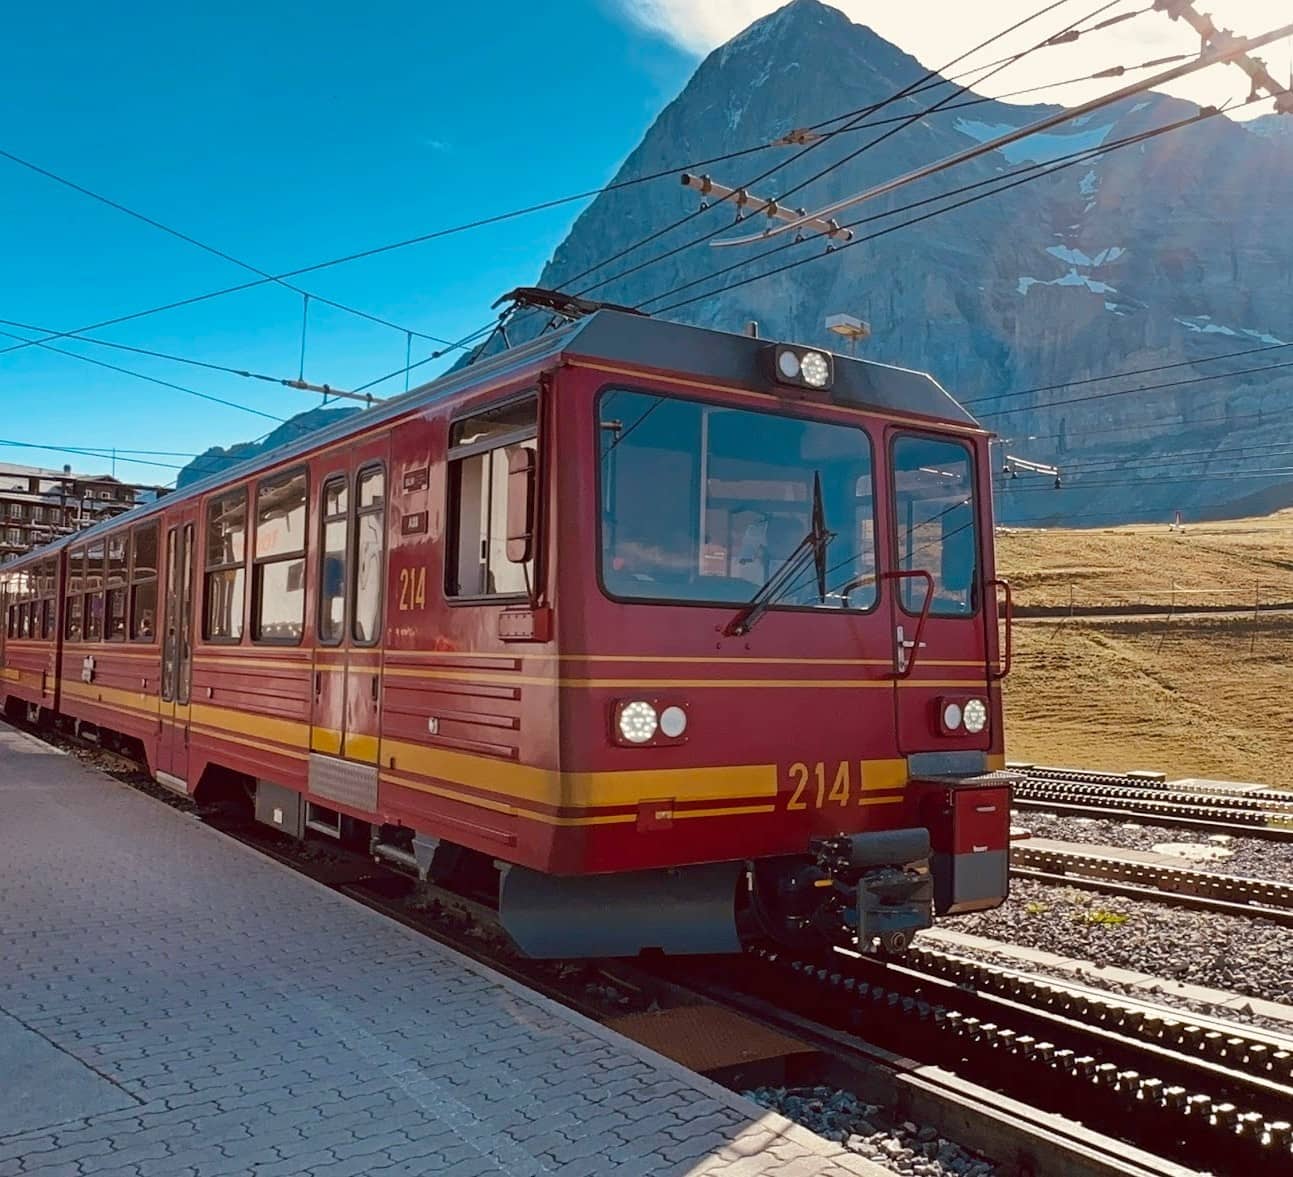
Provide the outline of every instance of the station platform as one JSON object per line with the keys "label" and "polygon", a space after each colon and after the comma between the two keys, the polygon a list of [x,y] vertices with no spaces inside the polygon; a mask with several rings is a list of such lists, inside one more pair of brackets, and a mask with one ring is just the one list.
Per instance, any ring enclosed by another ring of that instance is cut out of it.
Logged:
{"label": "station platform", "polygon": [[319,885],[10,727],[0,728],[0,1177],[218,1177],[231,1174],[284,1177],[536,1175],[876,1176],[886,1171],[445,947]]}

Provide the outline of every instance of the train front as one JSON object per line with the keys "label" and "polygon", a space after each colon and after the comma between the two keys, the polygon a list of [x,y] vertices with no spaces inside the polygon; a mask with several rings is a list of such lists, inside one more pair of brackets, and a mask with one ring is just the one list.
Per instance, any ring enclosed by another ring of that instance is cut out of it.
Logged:
{"label": "train front", "polygon": [[501,891],[504,921],[525,950],[543,956],[732,951],[749,937],[899,951],[937,916],[994,907],[1006,897],[1009,809],[999,681],[1008,667],[1008,590],[993,572],[989,436],[928,376],[798,346],[615,316],[556,377],[553,505],[558,521],[554,607],[560,651],[560,755],[567,799],[582,816],[554,832],[551,873],[510,870]]}

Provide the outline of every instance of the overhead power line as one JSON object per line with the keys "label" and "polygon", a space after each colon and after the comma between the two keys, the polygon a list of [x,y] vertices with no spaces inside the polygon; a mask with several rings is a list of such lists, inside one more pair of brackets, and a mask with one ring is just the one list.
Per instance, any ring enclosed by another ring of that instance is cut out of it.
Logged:
{"label": "overhead power line", "polygon": [[[360,400],[372,403],[376,398],[347,391],[334,389],[327,385],[313,385],[299,379],[276,377],[253,371],[188,357],[91,337],[80,333],[66,333],[65,337],[93,345],[127,352],[279,385],[305,391],[321,392],[325,395]],[[49,329],[13,320],[0,319],[0,324],[29,331],[43,332]],[[71,352],[61,352],[67,355],[78,355]],[[13,338],[23,338],[6,332]]]}
{"label": "overhead power line", "polygon": [[[183,393],[194,397],[240,410],[282,424],[285,419],[252,407],[199,391],[168,381],[48,344],[43,341],[23,340],[32,345],[41,347],[49,351]],[[0,331],[0,335],[19,340],[24,338],[10,331]]]}
{"label": "overhead power line", "polygon": [[1257,366],[1230,371],[1106,392],[1064,399],[1031,406],[1020,406],[976,414],[981,418],[998,417],[1020,412],[1045,410],[1075,404],[1143,393],[1196,385],[1203,383],[1293,368],[1293,360],[1274,364]]}
{"label": "overhead power line", "polygon": [[807,213],[801,218],[770,227],[758,234],[716,242],[721,247],[751,244],[831,218],[845,210],[1019,141],[1141,93],[1156,86],[1160,86],[1216,64],[1237,60],[1270,43],[1293,35],[1293,23],[1254,37],[1220,39],[1198,58],[1060,112],[904,174]]}
{"label": "overhead power line", "polygon": [[[1055,0],[1048,6],[1014,23],[958,56],[939,69],[931,71],[882,100],[838,117],[848,120],[841,131],[856,125],[861,119],[918,93],[964,60],[1034,20],[1060,7],[1070,0]],[[565,280],[563,286],[570,287],[587,276],[679,228],[707,211],[702,207],[645,236]],[[697,237],[606,278],[575,291],[577,296],[582,296],[709,240],[726,227],[719,225]],[[795,163],[827,141],[828,137],[808,143],[792,156],[763,171],[731,191],[735,193],[747,192],[750,187]],[[853,158],[903,129],[899,127],[856,150],[849,158]],[[1034,50],[1030,49],[1002,60],[1008,65]],[[780,195],[779,200],[803,187],[802,183]],[[1101,9],[1112,7],[1122,0],[1110,0]],[[731,196],[720,198],[711,208],[730,200]],[[967,87],[962,87],[943,102],[964,92]],[[807,183],[829,172],[829,168],[811,178]],[[697,170],[695,166],[680,170],[690,172]]]}
{"label": "overhead power line", "polygon": [[186,468],[178,464],[126,456],[139,451],[106,451],[52,444],[42,444],[0,439],[0,448],[16,448],[70,454],[85,457],[91,457],[106,461],[122,462],[168,469],[181,470]]}
{"label": "overhead power line", "polygon": [[1204,363],[1285,349],[1293,347],[1293,343],[1278,343],[1264,346],[1219,353],[1214,355],[1099,376],[989,395],[959,401],[964,406],[1030,395],[1141,375],[1151,374]]}
{"label": "overhead power line", "polygon": [[[650,312],[662,314],[736,289],[859,246],[897,231],[942,215],[1074,166],[1079,166],[1099,157],[1180,129],[1219,115],[1217,108],[1207,108],[1196,115],[1109,143],[1075,152],[1045,164],[1035,164],[924,199],[907,206],[848,223],[849,227],[884,218],[964,192],[994,184],[998,186],[856,239],[825,253],[817,253],[790,261],[719,288],[669,303]],[[791,239],[773,247],[754,259],[743,259],[713,273],[688,282],[638,304],[639,309],[670,295],[713,280],[794,247],[797,243]]]}
{"label": "overhead power line", "polygon": [[0,147],[0,157],[87,197],[214,256],[259,276],[266,281],[275,283],[294,293],[400,332],[443,343],[439,337],[409,328],[371,313],[306,290],[211,245],[41,166]]}

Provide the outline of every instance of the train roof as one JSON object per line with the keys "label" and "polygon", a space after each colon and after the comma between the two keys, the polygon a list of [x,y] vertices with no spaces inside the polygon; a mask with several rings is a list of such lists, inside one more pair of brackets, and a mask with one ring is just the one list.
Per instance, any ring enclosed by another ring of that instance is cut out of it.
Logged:
{"label": "train roof", "polygon": [[[769,382],[762,360],[763,349],[777,341],[672,322],[605,307],[573,322],[466,367],[452,369],[434,380],[282,446],[230,466],[169,495],[39,548],[0,568],[8,568],[136,522],[177,503],[196,498],[231,481],[240,480],[322,447],[483,383],[553,367],[565,360],[595,360],[661,371],[666,370],[737,386],[760,388]],[[929,374],[834,353],[835,379],[829,396],[833,403],[916,415],[963,426],[978,427],[978,422]]]}

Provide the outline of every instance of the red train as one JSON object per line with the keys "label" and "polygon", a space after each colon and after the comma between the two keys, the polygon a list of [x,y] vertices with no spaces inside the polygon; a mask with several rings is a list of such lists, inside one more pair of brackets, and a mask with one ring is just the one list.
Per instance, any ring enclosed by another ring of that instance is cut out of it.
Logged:
{"label": "red train", "polygon": [[1009,798],[999,682],[1009,665],[1009,591],[993,572],[989,436],[929,376],[825,352],[603,310],[1,568],[0,698],[9,714],[74,723],[135,747],[159,782],[199,797],[253,797],[256,817],[290,833],[367,839],[373,854],[431,876],[497,880],[501,920],[525,951],[544,956],[735,950],[745,935],[898,949],[938,914],[994,907],[1006,896]]}

